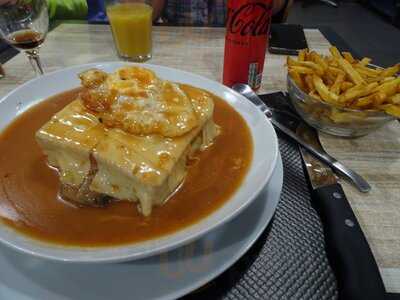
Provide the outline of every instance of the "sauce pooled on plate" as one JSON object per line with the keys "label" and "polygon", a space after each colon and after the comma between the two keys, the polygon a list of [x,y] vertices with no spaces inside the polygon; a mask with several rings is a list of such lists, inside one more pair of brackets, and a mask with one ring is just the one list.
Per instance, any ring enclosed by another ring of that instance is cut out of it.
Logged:
{"label": "sauce pooled on plate", "polygon": [[[229,104],[213,95],[213,100],[215,105],[214,120],[222,128],[221,133],[211,147],[198,154],[197,159],[191,162],[185,181],[179,189],[164,205],[156,207],[148,218],[141,215],[133,204],[125,201],[113,202],[102,208],[77,206],[58,198],[59,181],[57,172],[46,164],[46,158],[35,139],[35,132],[55,114],[77,97],[80,89],[75,89],[54,96],[36,105],[14,120],[0,135],[0,216],[2,221],[28,236],[47,242],[73,246],[111,246],[142,241],[169,234],[195,223],[213,212],[228,201],[241,184],[249,168],[252,158],[253,146],[250,132],[244,120]],[[185,91],[195,92],[196,88],[185,85],[180,86]]]}

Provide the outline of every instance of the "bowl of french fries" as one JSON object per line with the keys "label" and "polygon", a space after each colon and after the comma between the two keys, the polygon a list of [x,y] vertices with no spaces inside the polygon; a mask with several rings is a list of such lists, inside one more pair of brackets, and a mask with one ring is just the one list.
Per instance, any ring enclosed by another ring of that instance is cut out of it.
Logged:
{"label": "bowl of french fries", "polygon": [[300,116],[313,127],[330,134],[347,137],[356,137],[365,135],[400,117],[400,63],[388,68],[382,68],[372,65],[370,58],[355,59],[349,52],[341,52],[335,47],[330,47],[330,55],[324,56],[307,49],[301,50],[297,58],[287,57],[288,75],[287,81],[289,96],[294,107]]}

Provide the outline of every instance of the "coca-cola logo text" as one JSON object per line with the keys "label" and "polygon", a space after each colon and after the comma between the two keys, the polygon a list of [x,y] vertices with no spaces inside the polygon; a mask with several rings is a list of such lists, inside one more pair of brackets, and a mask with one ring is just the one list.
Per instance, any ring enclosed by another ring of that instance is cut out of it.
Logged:
{"label": "coca-cola logo text", "polygon": [[229,12],[229,19],[227,24],[227,28],[230,33],[235,34],[239,33],[242,36],[250,35],[254,36],[263,35],[267,34],[269,26],[271,10],[271,5],[259,2],[254,3],[249,3],[242,6]]}

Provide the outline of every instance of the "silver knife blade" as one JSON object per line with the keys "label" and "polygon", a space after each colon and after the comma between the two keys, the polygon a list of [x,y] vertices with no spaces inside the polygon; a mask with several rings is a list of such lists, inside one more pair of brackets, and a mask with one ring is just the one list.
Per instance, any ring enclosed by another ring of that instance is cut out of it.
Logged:
{"label": "silver knife blade", "polygon": [[347,178],[350,182],[354,184],[359,191],[364,192],[369,192],[371,188],[369,184],[358,174],[354,171],[348,168],[324,151],[322,152],[318,149],[313,146],[314,145],[309,144],[299,137],[294,131],[289,128],[283,123],[279,122],[275,117],[272,111],[258,96],[247,84],[236,84],[231,88],[245,97],[258,107],[268,118],[275,128],[279,129],[280,131],[284,133],[306,149],[315,157],[322,161],[332,168],[341,175]]}
{"label": "silver knife blade", "polygon": [[[314,190],[319,188],[325,186],[331,185],[337,183],[337,179],[332,169],[328,167],[320,161],[316,159],[301,147],[300,148],[300,152],[306,167],[312,187]],[[301,123],[297,128],[296,133],[307,142],[315,147],[315,148],[323,150],[318,137],[316,131]]]}

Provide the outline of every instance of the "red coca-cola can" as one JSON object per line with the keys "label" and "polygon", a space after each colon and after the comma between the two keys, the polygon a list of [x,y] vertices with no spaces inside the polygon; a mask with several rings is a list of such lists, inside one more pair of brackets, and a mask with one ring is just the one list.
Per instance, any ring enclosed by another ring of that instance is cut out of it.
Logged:
{"label": "red coca-cola can", "polygon": [[228,0],[228,16],[226,28],[225,49],[224,57],[223,84],[230,87],[237,83],[246,83],[256,90],[260,87],[262,76],[271,20],[272,0]]}

